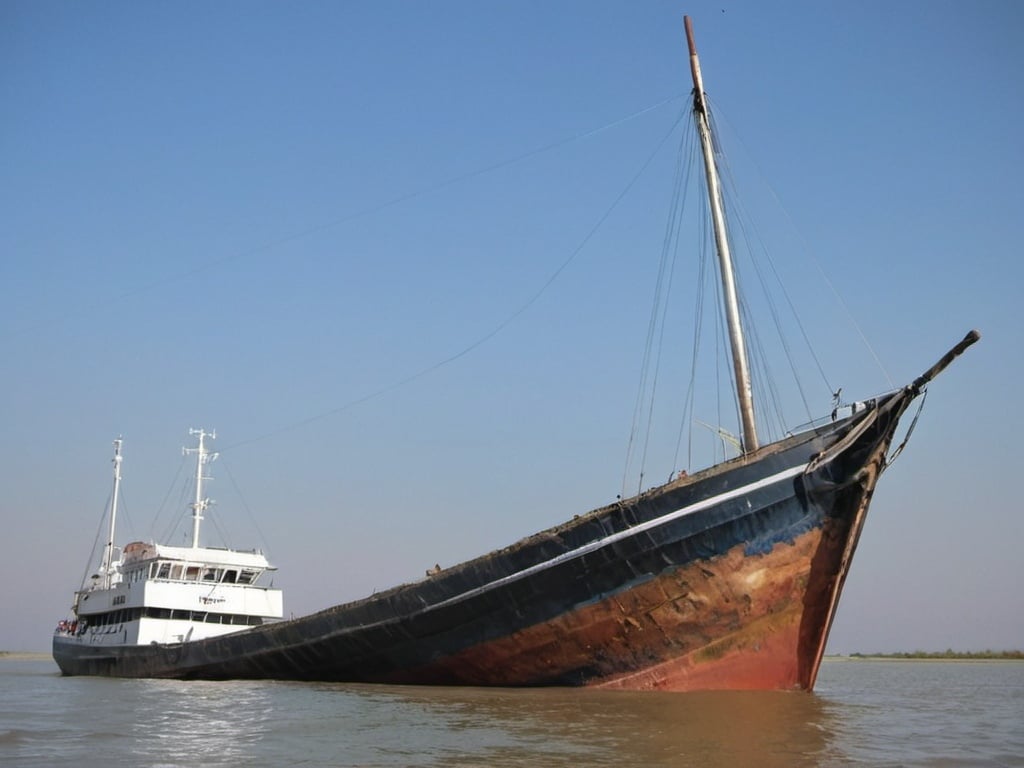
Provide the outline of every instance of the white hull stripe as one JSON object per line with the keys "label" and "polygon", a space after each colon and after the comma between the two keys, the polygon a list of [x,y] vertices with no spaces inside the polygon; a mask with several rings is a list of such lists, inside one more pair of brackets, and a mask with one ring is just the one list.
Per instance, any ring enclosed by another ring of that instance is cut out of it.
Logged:
{"label": "white hull stripe", "polygon": [[752,483],[695,503],[651,520],[609,535],[557,556],[547,561],[529,567],[481,586],[434,604],[430,604],[423,610],[434,610],[473,597],[509,583],[517,581],[536,573],[582,556],[685,516],[704,510],[794,477],[803,473],[808,465],[804,464],[785,470]]}

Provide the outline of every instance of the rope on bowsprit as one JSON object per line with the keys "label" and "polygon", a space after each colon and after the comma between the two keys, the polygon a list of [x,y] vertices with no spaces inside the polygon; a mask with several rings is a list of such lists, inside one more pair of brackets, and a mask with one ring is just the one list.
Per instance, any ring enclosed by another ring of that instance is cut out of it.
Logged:
{"label": "rope on bowsprit", "polygon": [[900,444],[887,458],[882,470],[889,469],[902,452],[907,444],[917,424],[927,398],[927,392],[925,389],[917,410],[907,430],[907,432]]}

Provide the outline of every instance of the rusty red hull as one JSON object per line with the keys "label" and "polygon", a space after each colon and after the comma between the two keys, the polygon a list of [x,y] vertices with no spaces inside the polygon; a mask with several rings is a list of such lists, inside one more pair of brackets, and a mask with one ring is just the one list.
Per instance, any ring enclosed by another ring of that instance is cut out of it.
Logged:
{"label": "rusty red hull", "polygon": [[610,688],[687,690],[698,689],[784,689],[808,686],[805,673],[801,679],[800,627],[808,593],[815,588],[809,566],[813,552],[822,546],[821,530],[814,530],[789,543],[777,544],[769,554],[746,556],[740,546],[722,556],[672,571],[623,593],[507,637],[459,653],[434,666],[422,681],[451,676],[472,684],[514,685],[521,679],[543,679],[559,669],[596,668],[594,676],[585,683]]}
{"label": "rusty red hull", "polygon": [[65,674],[199,678],[255,678],[500,686],[581,685],[636,689],[812,689],[844,580],[895,425],[914,393],[905,390],[873,402],[861,413],[764,448],[751,455],[598,510],[420,582],[306,617],[217,638],[178,645],[94,649],[55,638],[54,655]]}

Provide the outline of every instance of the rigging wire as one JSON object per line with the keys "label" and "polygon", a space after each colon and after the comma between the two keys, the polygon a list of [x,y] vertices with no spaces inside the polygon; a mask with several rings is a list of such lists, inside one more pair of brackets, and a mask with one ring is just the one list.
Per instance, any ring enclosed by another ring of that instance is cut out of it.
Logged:
{"label": "rigging wire", "polygon": [[[769,249],[765,245],[759,229],[751,223],[751,218],[747,216],[740,197],[736,192],[735,180],[727,163],[723,162],[727,187],[731,193],[730,205],[739,212],[734,219],[739,225],[739,231],[758,280],[778,338],[809,420],[814,418],[807,394],[798,372],[798,366],[783,326],[782,318],[762,265],[762,260],[768,263],[775,280],[787,302],[791,313],[802,335],[806,345],[829,394],[834,391],[812,346],[801,318],[776,268]],[[785,430],[786,420],[783,415],[776,385],[768,370],[765,349],[758,340],[758,353],[764,362],[765,373],[769,376],[765,383],[772,394],[773,404],[780,426]],[[753,336],[757,337],[757,326],[752,321],[749,304],[745,303],[747,322]],[[754,230],[757,241],[760,245],[759,258],[755,258],[750,229]],[[742,268],[737,264],[737,271]]]}
{"label": "rigging wire", "polygon": [[[684,433],[687,437],[686,470],[692,469],[696,460],[695,435],[702,432],[699,428],[709,429],[713,433],[710,465],[729,458],[724,446],[725,436],[733,437],[724,427],[722,394],[724,386],[722,380],[723,370],[731,388],[735,389],[731,355],[728,351],[728,339],[724,324],[724,309],[721,288],[720,266],[717,259],[710,213],[710,203],[705,195],[698,195],[700,210],[698,215],[700,248],[698,265],[697,296],[694,307],[693,340],[689,379],[677,436],[677,447],[672,466],[678,466],[678,450]],[[702,368],[702,351],[705,320],[708,316],[712,319],[710,351],[711,359],[710,368],[714,377],[714,426],[697,418],[697,374]],[[740,420],[738,403],[734,397],[729,397],[737,424]],[[694,164],[702,164],[704,159],[695,145]],[[707,296],[711,296],[711,307],[708,306]]]}
{"label": "rigging wire", "polygon": [[[701,196],[702,250],[699,262],[690,373],[675,443],[673,467],[678,466],[683,437],[687,434],[686,467],[692,467],[694,460],[694,433],[700,426],[709,428],[721,442],[714,442],[716,461],[720,445],[725,460],[729,457],[728,443],[738,442],[722,425],[725,410],[733,410],[737,425],[741,422],[738,403],[726,394],[725,382],[735,391],[736,382],[723,321],[723,300],[714,279],[721,280],[720,266],[714,256],[709,220],[709,202]],[[710,128],[731,216],[727,222],[731,241],[745,251],[753,266],[765,305],[809,420],[814,420],[806,387],[799,374],[796,354],[785,327],[783,308],[787,307],[820,376],[830,395],[834,390],[810,341],[807,329],[781,276],[761,233],[743,207],[734,175],[723,150],[713,115]],[[642,489],[654,419],[654,409],[665,338],[667,309],[663,304],[674,274],[676,261],[663,252],[660,262],[634,414],[634,425],[630,435],[623,486],[625,492],[640,428],[640,412],[647,409],[639,464],[639,482]],[[740,311],[744,318],[747,348],[760,419],[767,434],[776,438],[789,432],[777,376],[772,367],[763,328],[753,321],[753,305],[742,274],[747,268],[742,258],[733,263],[738,277]],[[697,372],[700,363],[707,290],[711,290],[714,304],[714,334],[715,408],[717,427],[697,420]],[[681,199],[677,177],[672,196],[672,209],[666,235],[666,247],[680,234],[676,207]],[[764,259],[755,258],[755,254],[764,254]],[[721,399],[727,397],[728,407]],[[708,259],[714,261],[708,269]]]}
{"label": "rigging wire", "polygon": [[[721,117],[722,122],[729,128],[730,135],[736,137],[737,142],[743,149],[745,155],[752,160],[753,166],[775,203],[782,212],[789,224],[792,232],[796,235],[806,256],[811,260],[820,277],[826,284],[866,349],[886,379],[890,388],[896,388],[894,382],[868,339],[849,306],[828,275],[813,249],[804,237],[773,187],[762,172],[752,153],[748,151],[743,143],[739,133],[732,128],[727,119]],[[824,373],[802,324],[800,324],[800,329],[808,348],[815,360],[823,377]],[[794,303],[786,291],[783,283],[779,280],[792,312],[799,319]],[[775,267],[769,256],[769,261],[774,273]],[[835,392],[829,384],[830,392]]]}
{"label": "rigging wire", "polygon": [[104,527],[104,524],[108,517],[112,496],[112,494],[108,496],[104,509],[104,513],[100,515],[99,523],[92,547],[80,582],[81,588],[85,587],[89,577],[89,571],[92,570],[92,564],[95,560],[95,558]]}
{"label": "rigging wire", "polygon": [[[178,482],[186,462],[186,458],[183,454],[176,473],[158,509],[151,526],[151,530],[156,530],[160,518],[167,506],[168,500],[171,494],[178,486]],[[156,540],[160,541],[168,540],[169,536],[177,526],[178,520],[172,519],[171,524],[163,537]]]}
{"label": "rigging wire", "polygon": [[131,289],[126,290],[93,305],[69,313],[61,317],[50,316],[46,320],[24,330],[31,331],[106,307],[113,303],[147,292],[171,283],[184,281],[228,263],[253,256],[380,212],[418,198],[438,192],[452,186],[515,164],[559,148],[571,143],[592,137],[656,110],[685,96],[685,92],[680,92],[651,105],[598,127],[574,134],[497,162],[457,175],[420,189],[400,194],[386,200],[353,212],[336,217],[252,247],[218,258],[210,259],[195,267],[178,273],[161,277]]}
{"label": "rigging wire", "polygon": [[918,407],[913,419],[908,427],[904,437],[897,448],[888,456],[885,462],[882,466],[882,471],[887,470],[903,452],[911,437],[917,424],[924,407],[927,397],[928,391],[926,387],[923,391]]}
{"label": "rigging wire", "polygon": [[[753,267],[784,354],[788,362],[796,387],[809,419],[813,419],[811,408],[784,328],[778,307],[762,266],[762,259],[768,262],[785,296],[789,299],[758,228],[746,214],[728,158],[724,154],[719,157],[719,165],[722,170],[723,187],[729,194],[729,206],[733,213],[729,223],[730,235],[736,232],[736,223],[740,237],[731,237],[731,241],[738,244],[742,241],[745,251]],[[777,386],[769,365],[765,347],[758,332],[758,324],[754,323],[748,297],[743,292],[744,281],[738,279],[741,295],[741,309],[744,314],[750,342],[748,348],[751,357],[757,362],[762,380],[757,390],[767,427],[769,414],[774,413],[781,430],[785,431],[786,420],[783,414]],[[813,349],[808,342],[808,347],[830,395],[833,391]],[[790,310],[806,342],[807,336],[795,306],[789,301]],[[751,229],[761,247],[758,252],[759,257],[755,257],[753,245],[755,238],[751,236]],[[737,258],[735,268],[739,274],[744,268]]]}
{"label": "rigging wire", "polygon": [[398,389],[464,357],[496,336],[533,306],[582,251],[642,176],[675,130],[685,113],[674,120],[670,128],[660,140],[635,174],[578,244],[532,296],[490,330],[459,351],[400,379],[342,405],[260,435],[234,443],[220,450],[222,452],[274,437],[323,419],[333,416]]}
{"label": "rigging wire", "polygon": [[732,415],[737,433],[742,420],[738,398],[731,394],[736,392],[736,374],[732,360],[731,346],[725,320],[725,301],[721,288],[721,266],[717,255],[710,210],[710,203],[706,196],[701,196],[702,216],[704,235],[703,241],[710,267],[707,271],[707,282],[704,288],[713,298],[714,306],[710,314],[713,320],[714,340],[712,347],[714,355],[712,367],[715,379],[715,426],[705,424],[694,417],[689,429],[694,432],[696,426],[705,426],[714,434],[712,464],[729,459],[724,440],[727,435],[735,441],[735,437],[722,426],[725,422],[723,410],[723,394],[727,392],[726,399],[731,406]]}
{"label": "rigging wire", "polygon": [[[703,327],[705,287],[708,279],[709,254],[706,219],[702,218],[702,235],[699,241],[698,266],[696,299],[694,303],[694,316],[691,359],[689,380],[684,401],[677,438],[675,454],[673,458],[673,466],[678,467],[679,462],[678,458],[682,439],[684,432],[688,435],[686,468],[691,470],[693,463],[693,437],[692,420],[694,415],[696,388],[696,378]],[[691,151],[690,167],[694,167],[697,161],[697,150],[695,141]],[[685,428],[690,424],[690,430]]]}
{"label": "rigging wire", "polygon": [[133,522],[129,513],[128,505],[123,482],[120,488],[120,499],[118,509],[119,518],[129,532],[128,538],[135,539],[135,530]]}
{"label": "rigging wire", "polygon": [[[491,330],[458,352],[412,374],[338,407],[264,434],[226,446],[221,452],[260,441],[334,415],[393,391],[465,356],[491,339],[529,309],[547,290],[585,247],[645,172],[682,119],[683,113],[678,116],[636,173],[576,247],[531,297]],[[396,197],[391,200],[273,242],[207,263],[193,270],[157,281],[118,295],[115,300],[151,289],[170,281],[190,277],[224,263],[294,240],[442,189],[457,183],[507,166],[578,140],[590,137],[659,108],[680,98],[683,94],[676,95],[600,127],[552,143],[501,162],[454,177],[427,188]],[[172,492],[177,485],[186,462],[183,458],[152,523],[152,529],[156,530]],[[226,464],[225,469],[261,539],[266,540]],[[168,541],[186,515],[171,516],[163,535],[158,540]],[[190,483],[185,483],[181,490],[179,508],[187,511]],[[214,515],[215,529],[225,538]],[[102,517],[96,540],[101,536]],[[83,584],[90,568],[87,564]],[[90,560],[95,553],[95,542]]]}
{"label": "rigging wire", "polygon": [[[168,500],[175,489],[179,491],[178,503],[174,506],[178,509],[178,514],[174,515],[165,528],[162,536],[156,538],[157,541],[170,541],[175,531],[182,522],[187,522],[191,512],[190,507],[195,485],[191,477],[184,483],[179,485],[182,472],[188,462],[188,458],[183,456],[176,473],[153,520],[152,527],[155,530],[163,513],[167,507]],[[222,460],[220,464],[223,468],[252,524],[255,528],[262,544],[262,551],[269,552],[266,544],[267,538],[261,529],[227,463]],[[212,514],[204,517],[212,524],[226,546],[231,539],[222,524],[222,516]],[[119,505],[119,513],[123,511],[126,524],[131,528],[132,524],[127,515],[126,504]],[[100,523],[100,529],[97,533],[97,541],[102,531],[103,523],[109,516],[104,515]],[[89,561],[95,556],[95,543]]]}
{"label": "rigging wire", "polygon": [[[178,514],[172,517],[163,535],[158,541],[170,541],[174,532],[183,521],[187,521],[188,511],[192,503],[192,496],[194,495],[195,481],[190,475],[180,487],[178,502],[176,506],[178,510]],[[187,460],[183,455],[181,466],[183,468]],[[180,468],[176,477],[182,473]],[[183,535],[188,536],[187,529]]]}
{"label": "rigging wire", "polygon": [[[674,272],[676,247],[678,243],[679,229],[686,193],[684,182],[688,175],[684,166],[685,151],[689,134],[682,132],[677,158],[668,218],[664,234],[647,333],[642,358],[640,375],[624,465],[622,493],[626,494],[629,473],[644,407],[648,405],[648,417],[640,461],[638,485],[642,485],[652,423],[658,372],[660,365],[666,314],[668,305],[667,296],[671,291],[672,277]],[[648,395],[648,377],[651,371],[651,359],[653,353],[655,358],[653,377]],[[658,335],[657,348],[655,353],[655,339]],[[677,124],[683,120],[681,116]]]}
{"label": "rigging wire", "polygon": [[222,543],[226,546],[228,546],[231,539],[226,533],[224,528],[222,528],[221,521],[221,515],[209,514],[214,503],[212,500],[205,510],[204,520],[212,525],[221,539]]}
{"label": "rigging wire", "polygon": [[[660,326],[656,348],[655,360],[645,432],[644,442],[640,465],[642,476],[646,463],[651,435],[653,430],[654,410],[657,392],[658,379],[664,347],[664,338],[667,325],[666,320],[669,303],[667,299],[663,304],[658,322]],[[676,227],[672,243],[666,243],[666,248],[671,254],[668,277],[665,291],[666,299],[671,293],[676,264],[676,259],[679,231]],[[679,205],[680,210],[685,204],[685,195]]]}
{"label": "rigging wire", "polygon": [[260,540],[263,552],[269,555],[270,550],[267,546],[268,539],[265,535],[260,527],[256,517],[249,506],[239,486],[229,468],[222,458],[220,464],[234,489],[237,494],[243,508],[249,518],[249,520],[255,528]]}
{"label": "rigging wire", "polygon": [[[749,332],[748,337],[753,379],[757,383],[754,387],[754,395],[757,400],[762,423],[769,438],[768,442],[773,442],[780,434],[785,432],[787,421],[782,410],[781,401],[776,378],[773,372],[766,349],[756,325],[751,322],[752,313],[745,296],[741,291],[740,302],[741,312],[746,320]],[[791,370],[794,364],[790,358]],[[798,383],[798,389],[802,392]]]}

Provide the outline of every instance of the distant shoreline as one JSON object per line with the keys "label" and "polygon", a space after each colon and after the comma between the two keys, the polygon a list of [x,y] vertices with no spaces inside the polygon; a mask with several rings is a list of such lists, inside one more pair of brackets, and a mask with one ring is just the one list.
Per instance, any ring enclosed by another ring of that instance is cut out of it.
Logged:
{"label": "distant shoreline", "polygon": [[872,654],[855,653],[847,655],[828,655],[824,658],[831,661],[870,661],[951,662],[993,662],[1024,661],[1024,651],[1004,651],[960,652],[946,651],[939,652],[870,653]]}
{"label": "distant shoreline", "polygon": [[38,661],[51,659],[52,655],[48,652],[36,651],[37,652],[25,651],[0,651],[0,661],[6,660],[19,661]]}

